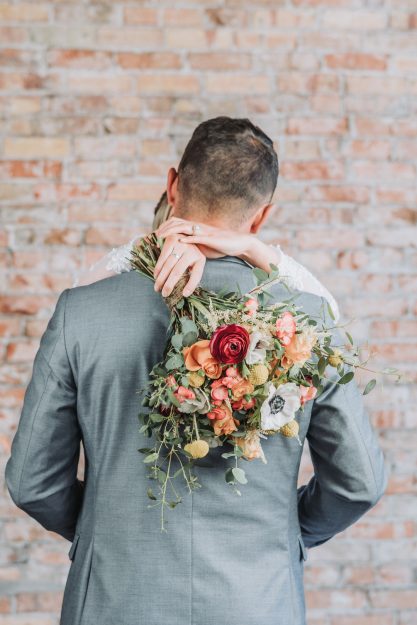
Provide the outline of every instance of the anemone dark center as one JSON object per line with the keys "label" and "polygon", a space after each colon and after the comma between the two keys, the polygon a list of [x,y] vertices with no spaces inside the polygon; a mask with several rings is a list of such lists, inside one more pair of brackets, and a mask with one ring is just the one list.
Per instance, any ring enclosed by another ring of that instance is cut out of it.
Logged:
{"label": "anemone dark center", "polygon": [[282,411],[285,405],[285,401],[282,397],[278,395],[274,395],[269,401],[269,403],[270,409],[272,414],[276,414]]}

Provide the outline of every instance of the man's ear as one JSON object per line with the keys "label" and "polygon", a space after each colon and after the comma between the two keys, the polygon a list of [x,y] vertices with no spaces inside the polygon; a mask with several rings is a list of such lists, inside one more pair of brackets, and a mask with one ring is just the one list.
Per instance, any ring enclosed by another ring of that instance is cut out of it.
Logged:
{"label": "man's ear", "polygon": [[178,174],[177,170],[173,167],[171,167],[168,172],[167,177],[167,199],[168,203],[172,206],[171,215],[174,212],[177,200],[178,200]]}
{"label": "man's ear", "polygon": [[261,228],[270,215],[277,206],[273,203],[269,203],[269,204],[262,206],[255,214],[252,220],[250,227],[250,233],[256,234]]}

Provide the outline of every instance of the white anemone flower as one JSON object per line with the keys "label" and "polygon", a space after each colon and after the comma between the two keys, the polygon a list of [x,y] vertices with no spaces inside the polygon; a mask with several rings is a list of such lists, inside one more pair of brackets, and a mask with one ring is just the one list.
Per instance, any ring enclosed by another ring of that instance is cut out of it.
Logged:
{"label": "white anemone flower", "polygon": [[298,386],[294,383],[286,383],[276,387],[270,381],[268,389],[268,396],[261,407],[261,429],[266,430],[278,430],[289,422],[293,420],[296,412],[301,407],[300,396],[300,391]]}
{"label": "white anemone flower", "polygon": [[247,354],[245,359],[248,365],[252,365],[257,363],[261,363],[265,362],[266,358],[266,349],[273,349],[273,339],[258,331],[253,331],[250,336],[250,343]]}

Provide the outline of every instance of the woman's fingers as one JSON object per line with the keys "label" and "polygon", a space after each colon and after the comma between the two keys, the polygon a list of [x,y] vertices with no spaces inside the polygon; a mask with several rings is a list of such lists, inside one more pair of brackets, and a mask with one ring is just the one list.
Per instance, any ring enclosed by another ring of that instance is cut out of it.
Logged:
{"label": "woman's fingers", "polygon": [[190,274],[190,278],[183,291],[183,295],[186,297],[192,294],[200,282],[203,274],[206,260],[203,255],[194,265],[191,270]]}
{"label": "woman's fingers", "polygon": [[218,246],[220,242],[218,238],[208,235],[199,235],[193,236],[192,235],[185,237],[180,237],[179,240],[180,243],[195,244],[202,244],[208,247],[212,247],[217,250],[216,243]]}
{"label": "woman's fingers", "polygon": [[168,220],[163,224],[156,230],[156,234],[160,237],[164,238],[164,237],[175,234],[192,235],[197,233],[203,234],[207,234],[209,229],[208,226],[191,221],[173,218],[173,220]]}
{"label": "woman's fingers", "polygon": [[185,220],[177,218],[170,218],[159,226],[156,230],[156,233],[160,236],[164,236],[171,228],[175,227],[179,227],[181,226],[185,228],[186,226],[191,224],[192,223]]}
{"label": "woman's fingers", "polygon": [[174,241],[166,240],[162,248],[162,250],[155,266],[154,271],[154,277],[157,278],[162,268],[171,254],[173,258],[176,258],[172,255],[172,251],[176,249],[173,242]]}
{"label": "woman's fingers", "polygon": [[170,295],[173,289],[189,266],[193,263],[194,259],[190,258],[189,254],[184,254],[171,269],[171,270],[167,276],[161,292],[162,296],[166,297]]}
{"label": "woman's fingers", "polygon": [[158,291],[162,289],[166,281],[172,270],[178,263],[182,258],[179,259],[173,255],[169,255],[165,262],[160,270],[154,286],[155,290]]}

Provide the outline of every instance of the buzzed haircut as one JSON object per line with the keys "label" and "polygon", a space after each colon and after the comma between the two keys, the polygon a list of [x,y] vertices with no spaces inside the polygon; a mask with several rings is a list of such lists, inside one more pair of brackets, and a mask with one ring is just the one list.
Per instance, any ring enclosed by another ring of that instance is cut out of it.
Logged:
{"label": "buzzed haircut", "polygon": [[186,147],[178,167],[178,189],[180,200],[180,209],[183,216],[199,207],[205,213],[213,215],[225,209],[238,209],[243,220],[252,209],[259,208],[262,202],[269,203],[275,190],[279,174],[278,158],[271,139],[248,119],[220,116],[203,122],[195,129]]}

